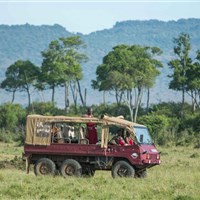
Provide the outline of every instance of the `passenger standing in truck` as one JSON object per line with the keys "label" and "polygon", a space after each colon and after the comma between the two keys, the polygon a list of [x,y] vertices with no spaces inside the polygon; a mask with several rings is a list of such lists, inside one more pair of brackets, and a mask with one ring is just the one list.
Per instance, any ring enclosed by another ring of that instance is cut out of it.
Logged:
{"label": "passenger standing in truck", "polygon": [[[89,144],[96,144],[98,141],[97,131],[96,128],[96,124],[92,122],[88,122],[90,123],[87,123],[87,132],[86,137],[89,141]],[[90,108],[88,108],[87,114],[83,115],[85,117],[93,117],[92,110],[91,106]]]}

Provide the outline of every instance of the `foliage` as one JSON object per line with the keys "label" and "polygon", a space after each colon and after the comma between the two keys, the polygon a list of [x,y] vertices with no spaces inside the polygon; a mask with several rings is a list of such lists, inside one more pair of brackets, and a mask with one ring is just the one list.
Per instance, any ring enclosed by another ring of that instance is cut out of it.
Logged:
{"label": "foliage", "polygon": [[[189,34],[183,33],[181,33],[178,38],[174,39],[175,46],[174,48],[174,52],[177,57],[177,58],[172,60],[168,63],[169,65],[173,70],[173,74],[169,76],[172,78],[168,88],[173,89],[178,91],[182,91],[182,105],[184,105],[185,99],[185,94],[186,92],[191,96],[193,105],[193,111],[195,111],[196,107],[199,108],[199,99],[200,83],[199,79],[200,71],[200,56],[199,49],[196,53],[196,56],[194,60],[190,54],[191,51],[190,37]],[[181,110],[183,115],[184,108],[182,106]]]}
{"label": "foliage", "polygon": [[164,102],[159,104],[154,105],[150,108],[150,112],[152,112],[157,115],[163,115],[167,117],[168,119],[168,126],[163,136],[168,135],[168,139],[177,143],[184,145],[193,144],[191,143],[196,142],[200,131],[199,126],[199,113],[193,113],[192,110],[192,106],[186,103],[183,105],[185,112],[183,116],[181,113],[182,104],[180,103],[169,102],[169,103]]}
{"label": "foliage", "polygon": [[16,130],[16,127],[18,130],[22,130],[25,124],[26,111],[25,110],[21,105],[17,104],[5,103],[7,104],[4,104],[0,105],[0,114],[1,112],[0,119],[0,128],[4,128],[12,131]]}
{"label": "foliage", "polygon": [[26,114],[26,111],[22,106],[18,104],[13,104],[7,103],[0,106],[0,114],[1,112],[0,121],[0,141],[6,142],[9,143],[15,141],[17,141],[21,146],[24,142],[25,133],[24,135],[25,128]]}
{"label": "foliage", "polygon": [[27,111],[29,114],[33,114],[48,115],[62,115],[66,114],[64,110],[58,108],[54,103],[50,102],[33,102],[28,108],[27,106]]}
{"label": "foliage", "polygon": [[169,119],[166,116],[162,115],[157,115],[153,113],[148,115],[139,117],[139,122],[147,126],[150,132],[150,134],[154,142],[160,144],[165,144],[166,142],[167,141],[163,141],[164,130],[165,132],[167,128],[169,123]]}
{"label": "foliage", "polygon": [[[8,67],[6,73],[6,79],[1,83],[1,87],[9,91],[13,92],[13,96],[17,90],[22,91],[26,91],[28,95],[28,105],[30,105],[31,101],[30,91],[30,87],[35,84],[34,83],[37,79],[37,77],[39,73],[39,68],[29,61],[28,60],[26,61],[18,60],[13,64]],[[14,100],[14,95],[13,98],[12,103]]]}
{"label": "foliage", "polygon": [[190,39],[189,35],[184,33],[181,33],[178,38],[174,38],[174,43],[175,45],[174,50],[175,56],[176,54],[178,58],[170,61],[169,64],[173,70],[174,70],[172,75],[170,76],[172,79],[170,83],[169,88],[172,89],[182,91],[182,102],[184,105],[184,101],[187,81],[186,72],[190,66],[191,64],[191,60],[189,56],[189,51],[191,50]]}
{"label": "foliage", "polygon": [[126,105],[122,104],[120,104],[120,106],[115,103],[109,105],[107,104],[101,104],[97,106],[94,105],[93,108],[94,115],[99,117],[103,114],[111,116],[118,116],[122,115],[126,120],[130,119],[129,111]]}
{"label": "foliage", "polygon": [[9,143],[11,143],[13,140],[14,134],[10,131],[8,129],[2,128],[0,130],[0,142]]}
{"label": "foliage", "polygon": [[200,124],[199,126],[200,120],[200,114],[198,113],[194,114],[185,114],[183,118],[182,118],[180,122],[180,126],[177,134],[179,137],[180,138],[188,144],[195,143],[196,143],[198,147],[198,143],[200,135]]}
{"label": "foliage", "polygon": [[[75,106],[76,105],[77,97],[76,95],[78,90],[81,97],[81,100],[84,105],[83,100],[81,95],[81,91],[79,81],[82,77],[82,69],[80,63],[86,61],[86,55],[78,51],[83,45],[83,43],[79,36],[72,36],[67,38],[61,38],[58,40],[51,41],[47,50],[42,52],[43,60],[41,68],[41,73],[39,77],[38,89],[52,89],[52,102],[54,102],[55,87],[60,86],[65,86],[65,108],[69,107],[69,99],[68,95],[69,95],[68,89],[70,84],[71,88]],[[78,84],[78,89],[77,87]]]}
{"label": "foliage", "polygon": [[[191,105],[187,104],[184,105],[186,111],[183,117],[180,113],[181,103],[176,103],[171,102],[167,103],[163,103],[152,105],[150,109],[148,114],[145,113],[145,109],[140,108],[138,122],[147,125],[153,140],[161,145],[168,145],[172,144],[181,145],[186,145],[195,144],[197,148],[199,143],[198,141],[200,130],[199,123],[200,125],[200,117],[199,113],[193,113]],[[58,108],[56,105],[51,102],[34,102],[26,108],[22,108],[20,105],[7,103],[0,106],[0,110],[1,114],[0,119],[0,141],[3,141],[9,143],[13,141],[17,141],[21,146],[24,142],[24,130],[26,118],[27,113],[28,114],[55,115],[81,116],[87,112],[87,108],[85,106],[77,105],[79,106],[71,105],[67,111],[67,112],[63,109]],[[119,105],[115,103],[111,104],[90,105],[93,109],[93,114],[95,117],[99,117],[103,114],[114,116],[118,116],[122,115],[125,119],[130,120],[130,115],[128,107],[124,103]]]}
{"label": "foliage", "polygon": [[155,47],[144,47],[137,45],[127,46],[129,45],[119,45],[114,47],[112,51],[107,54],[103,59],[103,63],[97,67],[96,73],[97,79],[92,81],[92,85],[94,89],[98,89],[100,91],[114,91],[117,105],[119,105],[123,102],[125,102],[129,108],[131,119],[133,121],[133,110],[135,110],[134,122],[136,120],[139,106],[140,106],[144,89],[152,87],[154,83],[155,79],[159,74],[159,70],[157,68],[162,66],[161,62],[153,58],[155,55],[159,55],[163,52],[159,48]]}

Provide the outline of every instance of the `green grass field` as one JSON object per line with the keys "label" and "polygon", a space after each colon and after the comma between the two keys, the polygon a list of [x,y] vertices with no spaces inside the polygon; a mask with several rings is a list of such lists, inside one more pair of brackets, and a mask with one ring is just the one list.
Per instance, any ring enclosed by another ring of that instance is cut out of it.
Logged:
{"label": "green grass field", "polygon": [[10,144],[0,143],[0,199],[75,199],[73,200],[81,199],[85,200],[94,199],[100,199],[104,200],[117,199],[123,200],[127,199],[151,199],[160,200],[164,199],[185,200],[200,200],[200,149],[195,149],[192,147],[171,147],[165,148],[157,147],[161,152],[161,165],[149,169],[147,178],[143,179],[128,179],[124,178],[120,179],[112,179],[110,171],[97,171],[94,177],[90,178],[73,178],[65,179],[61,176],[51,177],[36,177],[33,172],[33,170],[27,175],[24,169],[20,165],[20,159],[23,148]]}

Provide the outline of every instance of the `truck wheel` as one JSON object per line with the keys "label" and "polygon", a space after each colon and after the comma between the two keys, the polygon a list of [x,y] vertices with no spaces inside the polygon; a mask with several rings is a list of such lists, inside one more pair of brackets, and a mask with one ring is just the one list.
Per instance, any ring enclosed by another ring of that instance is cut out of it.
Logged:
{"label": "truck wheel", "polygon": [[68,160],[65,160],[62,164],[60,168],[60,172],[62,175],[63,176],[66,178],[69,176],[73,176],[80,177],[82,174],[82,169],[80,164],[75,160],[71,159],[66,159]]}
{"label": "truck wheel", "polygon": [[52,175],[54,176],[56,171],[56,167],[55,163],[51,160],[47,158],[43,158],[39,159],[35,164],[34,167],[34,172],[36,176],[43,175]]}
{"label": "truck wheel", "polygon": [[113,178],[124,177],[134,177],[135,173],[135,170],[134,169],[130,164],[125,161],[119,161],[115,163],[112,168],[112,176]]}
{"label": "truck wheel", "polygon": [[135,176],[136,174],[136,178],[144,178],[148,175],[147,174],[146,168],[145,170],[137,172],[136,172]]}

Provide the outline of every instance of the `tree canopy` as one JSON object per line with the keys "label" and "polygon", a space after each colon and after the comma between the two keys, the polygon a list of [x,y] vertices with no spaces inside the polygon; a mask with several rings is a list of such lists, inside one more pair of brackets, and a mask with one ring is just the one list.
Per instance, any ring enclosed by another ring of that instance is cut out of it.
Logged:
{"label": "tree canopy", "polygon": [[38,88],[43,89],[48,88],[52,89],[52,102],[54,102],[55,87],[60,86],[65,86],[65,106],[68,107],[69,105],[68,88],[70,84],[73,95],[75,103],[77,98],[74,93],[78,90],[80,92],[80,84],[78,89],[77,88],[78,81],[82,78],[82,73],[81,62],[86,60],[85,54],[79,52],[79,48],[80,50],[84,44],[83,43],[79,36],[73,36],[66,38],[63,37],[58,40],[55,40],[50,43],[48,49],[42,52],[43,60],[41,68],[41,76],[40,76]]}
{"label": "tree canopy", "polygon": [[[159,48],[155,47],[144,47],[137,45],[127,46],[129,45],[119,45],[114,47],[112,51],[107,54],[103,59],[103,63],[97,67],[96,74],[97,75],[96,80],[92,80],[92,85],[94,89],[98,89],[100,91],[110,91],[115,93],[116,101],[119,105],[124,100],[129,106],[131,115],[133,120],[133,111],[135,108],[135,120],[136,120],[138,108],[141,102],[143,91],[145,89],[150,88],[153,86],[155,79],[159,74],[159,70],[157,68],[162,66],[161,62],[153,58],[155,55],[159,55],[163,52]],[[133,92],[135,97],[133,103]]]}
{"label": "tree canopy", "polygon": [[18,60],[13,64],[8,67],[6,73],[6,79],[1,83],[1,87],[7,89],[5,90],[13,92],[13,96],[12,103],[14,100],[14,95],[17,90],[22,91],[26,91],[28,96],[28,105],[30,105],[31,101],[30,89],[32,85],[34,85],[38,77],[39,73],[39,68],[29,61]]}

